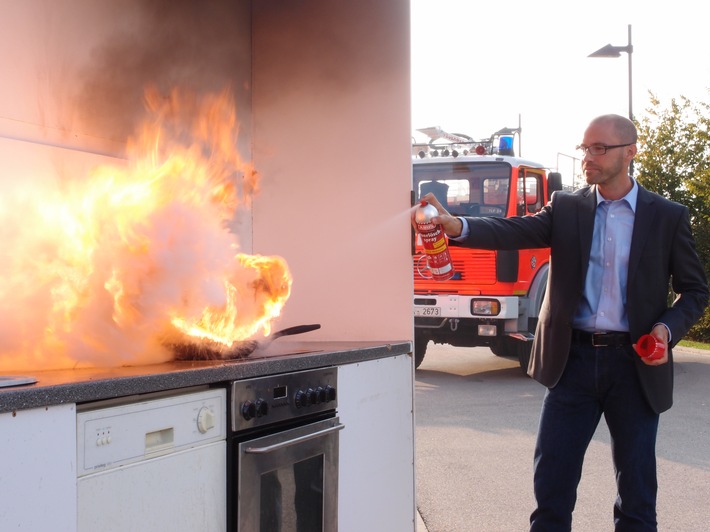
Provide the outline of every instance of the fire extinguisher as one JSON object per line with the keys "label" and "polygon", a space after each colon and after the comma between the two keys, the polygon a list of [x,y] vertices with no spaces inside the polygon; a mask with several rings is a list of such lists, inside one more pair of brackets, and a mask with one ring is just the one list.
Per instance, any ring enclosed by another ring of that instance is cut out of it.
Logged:
{"label": "fire extinguisher", "polygon": [[444,281],[452,278],[454,274],[454,269],[449,251],[446,237],[443,228],[440,224],[432,224],[431,219],[438,214],[437,208],[425,201],[421,201],[415,212],[415,222],[417,226],[417,231],[421,238],[424,249],[428,267],[431,273],[431,278],[437,281]]}

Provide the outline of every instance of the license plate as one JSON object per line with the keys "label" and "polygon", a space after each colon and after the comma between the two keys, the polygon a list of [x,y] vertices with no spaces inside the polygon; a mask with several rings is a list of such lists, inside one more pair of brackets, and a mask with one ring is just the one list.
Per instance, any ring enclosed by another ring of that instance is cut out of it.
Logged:
{"label": "license plate", "polygon": [[414,307],[414,316],[441,316],[441,307]]}

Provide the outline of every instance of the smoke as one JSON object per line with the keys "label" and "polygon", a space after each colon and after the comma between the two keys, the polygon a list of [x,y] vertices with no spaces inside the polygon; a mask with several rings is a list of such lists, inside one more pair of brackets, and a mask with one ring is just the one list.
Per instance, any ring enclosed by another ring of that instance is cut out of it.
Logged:
{"label": "smoke", "polygon": [[124,0],[120,4],[120,23],[115,33],[107,35],[104,41],[92,51],[90,60],[79,73],[80,87],[76,100],[80,120],[84,128],[123,142],[134,130],[144,117],[143,93],[146,87],[155,87],[160,93],[167,93],[175,86],[197,94],[214,93],[228,87],[240,101],[240,94],[248,89],[250,58],[250,24],[249,3],[228,0]]}
{"label": "smoke", "polygon": [[[372,42],[390,42],[384,33],[400,27],[401,8],[397,4],[378,0],[362,0],[355,2],[340,0],[310,0],[286,2],[253,2],[253,45],[255,57],[262,72],[270,67],[278,72],[281,83],[262,86],[255,80],[255,96],[267,104],[281,97],[284,92],[302,92],[305,98],[328,106],[334,92],[357,93],[364,85],[374,79],[386,80],[401,75],[408,75],[409,64],[403,64],[395,47],[374,47]],[[378,19],[376,23],[362,13],[369,12]],[[402,34],[403,46],[408,47],[407,34]],[[362,36],[356,40],[353,35]],[[341,29],[347,27],[346,33]]]}

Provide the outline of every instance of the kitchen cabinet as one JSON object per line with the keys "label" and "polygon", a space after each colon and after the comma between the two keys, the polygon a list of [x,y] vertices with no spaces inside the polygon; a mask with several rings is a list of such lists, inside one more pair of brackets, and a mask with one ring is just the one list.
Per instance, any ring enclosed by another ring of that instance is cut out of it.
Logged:
{"label": "kitchen cabinet", "polygon": [[339,532],[359,532],[365,530],[371,532],[414,531],[415,525],[413,382],[413,365],[411,355],[401,355],[341,366],[339,370],[339,418],[345,426],[340,435]]}
{"label": "kitchen cabinet", "polygon": [[76,415],[74,403],[0,413],[0,530],[21,530],[31,532],[49,530],[56,532],[76,532]]}
{"label": "kitchen cabinet", "polygon": [[[234,364],[212,361],[198,363],[173,363],[152,367],[116,368],[109,372],[100,369],[40,372],[35,385],[0,390],[0,530],[11,530],[75,532],[81,528],[82,492],[78,487],[78,478],[90,479],[82,489],[112,497],[118,513],[108,520],[114,524],[132,516],[115,516],[135,508],[139,499],[130,499],[130,491],[117,491],[115,482],[109,482],[109,471],[84,476],[77,460],[78,417],[99,400],[101,407],[135,402],[135,397],[169,397],[192,390],[253,377],[338,366],[338,415],[345,428],[339,432],[338,522],[340,532],[414,531],[415,504],[414,475],[413,367],[410,342],[388,343],[349,342],[328,344],[314,342],[304,355],[265,356]],[[197,480],[206,472],[200,454],[181,454],[182,464],[152,474],[147,491],[155,494],[185,478],[186,470],[201,472],[187,475]],[[220,514],[224,508],[224,440],[209,443],[204,452],[220,455],[220,463],[208,458],[218,473],[218,490],[205,490],[205,501],[196,503],[199,507],[212,508],[217,501]],[[143,484],[136,476],[138,463],[124,465],[117,474],[124,477],[126,486]],[[167,435],[162,426],[146,430],[160,446]],[[155,523],[170,522],[160,517],[173,510],[163,504],[154,514]],[[119,423],[99,424],[101,429],[109,428],[116,445]],[[167,455],[155,461],[154,466],[165,466]],[[225,412],[214,416],[226,422]],[[130,521],[134,529],[139,529],[138,521]]]}

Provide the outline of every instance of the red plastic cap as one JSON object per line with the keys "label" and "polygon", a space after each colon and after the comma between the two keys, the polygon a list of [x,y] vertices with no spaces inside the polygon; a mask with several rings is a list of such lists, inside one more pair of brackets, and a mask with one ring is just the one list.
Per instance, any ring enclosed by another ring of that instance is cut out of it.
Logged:
{"label": "red plastic cap", "polygon": [[647,334],[639,338],[638,342],[633,346],[639,356],[643,358],[647,358],[651,360],[662,358],[664,354],[664,344],[652,336]]}

